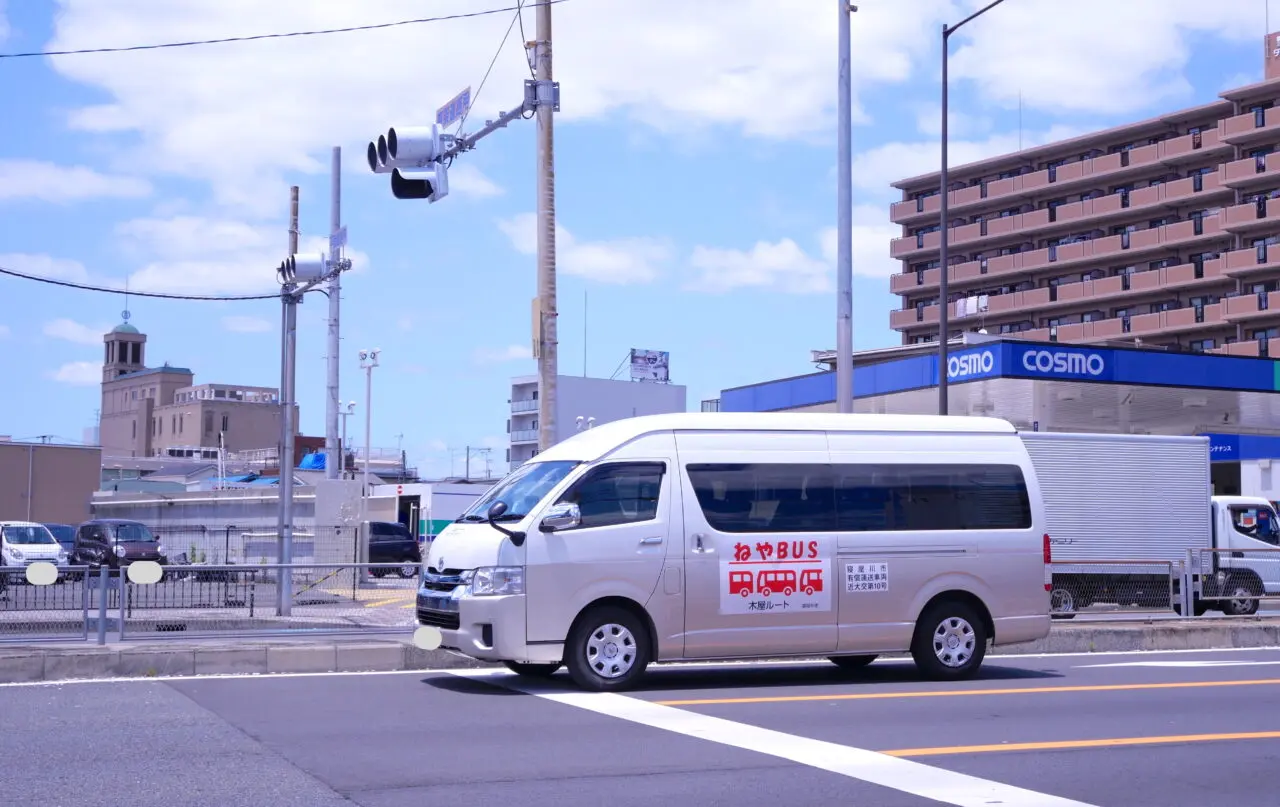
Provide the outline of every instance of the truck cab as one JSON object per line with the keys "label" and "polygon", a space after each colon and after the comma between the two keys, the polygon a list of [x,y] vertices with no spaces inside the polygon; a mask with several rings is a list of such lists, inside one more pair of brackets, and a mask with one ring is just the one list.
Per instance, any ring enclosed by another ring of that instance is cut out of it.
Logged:
{"label": "truck cab", "polygon": [[1240,496],[1214,496],[1211,501],[1213,533],[1212,549],[1201,558],[1204,604],[1230,615],[1250,615],[1257,612],[1262,596],[1280,596],[1280,525],[1273,504],[1265,498]]}

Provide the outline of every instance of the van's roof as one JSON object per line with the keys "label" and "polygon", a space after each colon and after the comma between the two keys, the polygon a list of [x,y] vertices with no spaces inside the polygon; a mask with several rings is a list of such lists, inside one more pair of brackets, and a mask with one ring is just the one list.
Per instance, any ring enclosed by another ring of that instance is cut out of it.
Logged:
{"label": "van's roof", "polygon": [[534,461],[571,460],[589,462],[598,459],[617,447],[648,433],[671,431],[794,431],[1016,434],[1015,426],[1002,419],[988,417],[880,414],[790,413],[741,413],[693,412],[640,416],[609,422],[576,434],[538,454]]}

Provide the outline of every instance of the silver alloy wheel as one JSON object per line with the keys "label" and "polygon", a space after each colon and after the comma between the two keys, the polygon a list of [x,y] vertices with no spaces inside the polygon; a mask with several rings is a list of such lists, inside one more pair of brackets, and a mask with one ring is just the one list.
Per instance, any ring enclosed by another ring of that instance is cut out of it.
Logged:
{"label": "silver alloy wheel", "polygon": [[613,622],[600,626],[589,635],[585,647],[585,655],[588,666],[601,677],[611,679],[621,677],[630,671],[636,659],[637,649],[634,637],[625,626]]}
{"label": "silver alloy wheel", "polygon": [[968,621],[959,617],[948,617],[940,622],[933,635],[933,649],[940,662],[945,666],[951,668],[962,667],[972,659],[976,645],[975,631]]}
{"label": "silver alloy wheel", "polygon": [[398,574],[403,578],[411,578],[415,576],[418,568],[416,564],[407,563],[402,565],[398,571]]}
{"label": "silver alloy wheel", "polygon": [[1248,586],[1242,584],[1238,584],[1232,587],[1231,594],[1229,601],[1229,607],[1237,613],[1242,613],[1247,611],[1253,606],[1253,593]]}
{"label": "silver alloy wheel", "polygon": [[1055,588],[1051,593],[1050,601],[1051,605],[1051,612],[1058,613],[1070,613],[1075,611],[1074,597],[1069,589]]}

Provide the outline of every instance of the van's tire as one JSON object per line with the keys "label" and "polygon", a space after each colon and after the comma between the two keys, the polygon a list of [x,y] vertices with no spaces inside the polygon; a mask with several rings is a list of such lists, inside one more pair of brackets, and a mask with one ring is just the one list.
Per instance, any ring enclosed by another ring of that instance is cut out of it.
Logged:
{"label": "van's tire", "polygon": [[842,670],[851,671],[862,669],[866,667],[878,658],[878,654],[869,654],[865,655],[851,655],[828,657],[830,661]]}
{"label": "van's tire", "polygon": [[549,678],[559,670],[562,664],[558,662],[554,663],[529,663],[510,661],[504,661],[503,665],[521,677],[542,679]]}
{"label": "van's tire", "polygon": [[969,678],[979,670],[985,655],[988,636],[982,617],[973,607],[960,600],[943,600],[927,608],[917,622],[911,649],[911,654],[920,673],[930,680],[949,681]]}
{"label": "van's tire", "polygon": [[1260,604],[1260,598],[1264,592],[1261,583],[1252,574],[1232,574],[1223,585],[1221,595],[1228,598],[1222,602],[1221,610],[1224,614],[1232,616],[1250,616],[1258,612]]}
{"label": "van's tire", "polygon": [[620,691],[630,688],[643,676],[651,659],[651,638],[644,622],[625,608],[607,605],[594,608],[582,614],[575,623],[566,642],[565,663],[572,678],[579,687],[592,691]]}

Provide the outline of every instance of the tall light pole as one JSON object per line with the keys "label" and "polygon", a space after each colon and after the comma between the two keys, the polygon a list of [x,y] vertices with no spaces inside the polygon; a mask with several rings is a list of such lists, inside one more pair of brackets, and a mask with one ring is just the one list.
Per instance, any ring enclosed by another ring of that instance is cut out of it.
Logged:
{"label": "tall light pole", "polygon": [[362,521],[367,519],[367,499],[369,495],[369,468],[371,444],[372,380],[373,369],[379,366],[379,359],[380,349],[376,348],[370,351],[359,351],[360,367],[366,371],[366,402],[365,447],[363,471],[363,486],[362,490],[363,516]]}
{"label": "tall light pole", "polygon": [[341,458],[340,463],[341,478],[346,480],[347,432],[347,418],[354,413],[356,401],[349,401],[346,406],[345,411],[339,410],[342,425],[341,442],[339,454]]}
{"label": "tall light pole", "polygon": [[839,9],[838,25],[839,37],[838,82],[838,157],[837,336],[836,384],[837,388],[837,412],[850,414],[853,410],[852,362],[853,358],[852,317],[852,219],[851,56],[850,14],[857,11],[857,7],[844,0],[837,0]]}
{"label": "tall light pole", "polygon": [[948,383],[949,293],[949,286],[948,157],[949,92],[948,81],[949,39],[953,32],[1005,1],[995,0],[952,26],[944,24],[942,28],[942,83],[941,108],[940,234],[939,338],[938,366],[939,415],[948,415]]}

